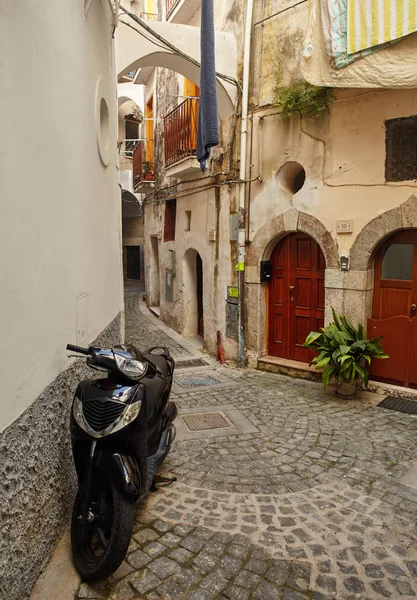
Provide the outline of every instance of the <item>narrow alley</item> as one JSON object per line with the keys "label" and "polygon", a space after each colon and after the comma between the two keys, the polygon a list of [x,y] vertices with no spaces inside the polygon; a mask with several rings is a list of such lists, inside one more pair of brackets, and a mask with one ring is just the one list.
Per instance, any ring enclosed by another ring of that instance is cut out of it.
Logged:
{"label": "narrow alley", "polygon": [[[172,397],[178,403],[177,436],[162,472],[176,477],[178,481],[151,494],[137,508],[136,525],[127,558],[111,580],[97,585],[80,584],[78,598],[125,600],[140,598],[148,600],[304,600],[414,598],[417,594],[417,490],[400,482],[411,468],[417,451],[417,417],[376,407],[382,397],[362,391],[354,401],[339,400],[330,392],[324,393],[320,384],[255,371],[218,366],[212,358],[194,349],[151,315],[140,298],[139,288],[126,290],[126,339],[144,347],[157,344],[169,345],[178,363]],[[203,366],[186,367],[192,359]]]}

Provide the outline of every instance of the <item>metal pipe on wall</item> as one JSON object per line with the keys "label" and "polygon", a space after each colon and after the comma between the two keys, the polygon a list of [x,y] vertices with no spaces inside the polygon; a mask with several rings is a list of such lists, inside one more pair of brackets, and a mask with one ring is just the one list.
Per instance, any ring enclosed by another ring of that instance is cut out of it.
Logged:
{"label": "metal pipe on wall", "polygon": [[245,306],[244,299],[245,265],[246,243],[245,203],[246,191],[246,183],[242,183],[246,178],[246,163],[248,120],[249,85],[250,69],[250,57],[254,0],[247,0],[244,41],[243,83],[242,88],[241,134],[240,147],[240,170],[239,177],[241,181],[239,192],[239,206],[238,215],[239,219],[238,242],[238,255],[236,268],[238,272],[239,302],[239,325],[238,338],[239,350],[238,354],[240,367],[245,365],[245,319],[244,308]]}

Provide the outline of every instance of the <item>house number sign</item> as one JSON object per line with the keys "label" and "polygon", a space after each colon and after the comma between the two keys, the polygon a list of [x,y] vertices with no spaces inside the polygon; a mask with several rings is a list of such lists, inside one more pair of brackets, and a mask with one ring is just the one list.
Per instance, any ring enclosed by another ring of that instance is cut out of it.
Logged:
{"label": "house number sign", "polygon": [[352,233],[353,229],[353,220],[338,220],[337,223],[337,233]]}

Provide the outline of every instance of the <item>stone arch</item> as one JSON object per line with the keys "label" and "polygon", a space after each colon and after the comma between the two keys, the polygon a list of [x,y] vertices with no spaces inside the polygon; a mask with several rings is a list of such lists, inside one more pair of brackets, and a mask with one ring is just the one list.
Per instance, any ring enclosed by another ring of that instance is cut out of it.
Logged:
{"label": "stone arch", "polygon": [[[204,338],[204,345],[209,348],[212,341],[208,335],[208,332],[212,331],[214,326],[214,295],[208,291],[212,289],[213,284],[212,261],[212,247],[205,243],[204,237],[195,233],[187,232],[183,237],[177,248],[176,260],[177,266],[176,273],[178,296],[180,299],[182,316],[180,320],[184,325],[186,321],[187,299],[187,294],[183,284],[187,284],[184,279],[184,262],[187,252],[194,252],[200,256],[202,263],[203,290]],[[187,326],[180,332],[187,335]]]}
{"label": "stone arch", "polygon": [[[179,73],[199,85],[200,77],[200,67],[186,58],[167,49],[162,49],[156,40],[153,40],[149,34],[145,37],[140,37],[133,29],[126,27],[121,24],[116,33],[117,73],[119,77],[143,67],[163,67]],[[154,31],[196,61],[200,61],[200,28],[191,26],[164,22],[152,21],[151,26]],[[236,79],[237,77],[236,40],[232,34],[221,32],[215,32],[216,66],[218,71]],[[217,78],[217,93],[219,116],[224,119],[233,113],[237,92],[236,85]]]}
{"label": "stone arch", "polygon": [[[203,319],[204,309],[204,286],[203,282],[204,276],[204,264],[201,254],[191,246],[185,252],[182,259],[182,273],[183,295],[184,308],[183,335],[188,336],[194,336],[200,333],[199,330],[200,310],[201,312],[201,319]],[[197,273],[197,269],[196,264],[199,258],[201,265],[201,273]],[[199,274],[201,278],[201,286],[199,290],[198,279]]]}
{"label": "stone arch", "polygon": [[246,263],[248,267],[257,267],[261,260],[265,260],[269,259],[273,249],[280,238],[289,233],[298,231],[308,234],[318,243],[324,254],[327,269],[334,268],[338,268],[339,257],[336,243],[331,234],[319,220],[309,214],[301,212],[294,208],[278,216],[273,219],[258,230],[251,243],[248,250]]}
{"label": "stone arch", "polygon": [[365,225],[358,235],[350,251],[350,269],[353,270],[365,271],[371,268],[371,263],[375,249],[382,240],[400,229],[417,228],[417,199],[415,195],[411,195],[404,203],[397,207],[383,213],[373,219]]}

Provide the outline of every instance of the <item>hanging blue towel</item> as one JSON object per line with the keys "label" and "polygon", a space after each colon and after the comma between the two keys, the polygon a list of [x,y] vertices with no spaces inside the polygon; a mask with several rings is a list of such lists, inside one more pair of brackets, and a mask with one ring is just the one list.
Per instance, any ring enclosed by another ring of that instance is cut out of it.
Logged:
{"label": "hanging blue towel", "polygon": [[210,148],[219,144],[217,99],[216,90],[215,59],[215,40],[214,29],[213,0],[202,0],[201,17],[201,39],[200,43],[201,53],[200,94],[198,117],[198,125],[196,155],[203,173],[206,167],[206,162],[210,154]]}

